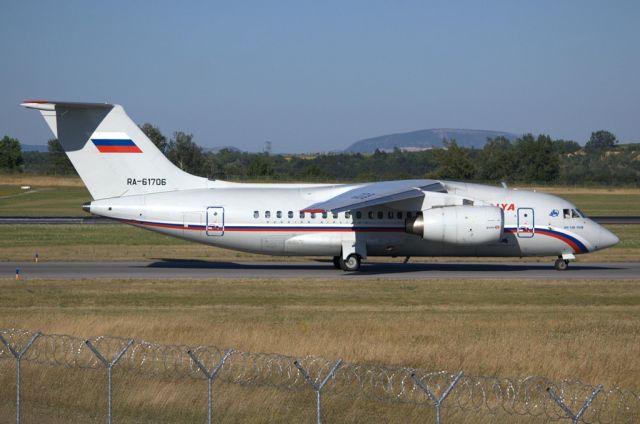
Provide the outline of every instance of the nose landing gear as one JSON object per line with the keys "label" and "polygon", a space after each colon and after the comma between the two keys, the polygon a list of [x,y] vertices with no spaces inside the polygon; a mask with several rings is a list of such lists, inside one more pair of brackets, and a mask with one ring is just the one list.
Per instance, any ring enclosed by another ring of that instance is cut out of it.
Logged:
{"label": "nose landing gear", "polygon": [[554,264],[554,268],[559,271],[563,271],[567,269],[568,267],[569,261],[561,258],[557,258]]}
{"label": "nose landing gear", "polygon": [[567,270],[568,266],[571,261],[575,261],[575,259],[576,259],[574,255],[569,253],[567,253],[560,255],[556,260],[554,264],[554,268],[559,271],[563,271]]}

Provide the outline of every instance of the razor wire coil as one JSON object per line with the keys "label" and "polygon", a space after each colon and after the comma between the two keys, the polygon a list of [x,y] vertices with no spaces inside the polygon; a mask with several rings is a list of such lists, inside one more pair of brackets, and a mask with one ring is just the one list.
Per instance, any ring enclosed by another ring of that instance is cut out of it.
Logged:
{"label": "razor wire coil", "polygon": [[[537,417],[552,420],[567,418],[566,414],[548,394],[547,390],[552,389],[572,411],[578,411],[596,386],[576,380],[555,381],[539,376],[516,378],[464,375],[446,400],[446,408],[457,409],[462,411]],[[429,406],[434,406],[433,401],[413,382],[412,373],[437,396],[450,384],[456,374],[448,371],[429,371],[405,367],[393,367],[371,364],[343,362],[339,369],[330,379],[331,392],[354,398]],[[306,369],[312,379],[319,383],[329,371],[336,361],[314,356],[299,358],[278,354],[234,351],[227,359],[220,373],[219,380],[231,384],[266,386],[289,390],[303,390],[308,386],[298,369],[293,365],[296,360]],[[187,352],[191,351],[203,364],[210,366],[218,362],[224,355],[225,349],[213,346],[166,345],[135,340],[117,364],[116,371],[168,378],[206,379]],[[131,339],[101,336],[86,339],[62,334],[42,334],[25,354],[22,360],[41,365],[83,369],[98,369],[104,367],[86,345],[88,339],[110,361]],[[582,418],[583,423],[634,423],[640,421],[640,391],[611,386],[601,391]],[[20,349],[35,332],[19,329],[0,329],[0,334],[15,349]],[[13,359],[11,352],[0,342],[0,359]]]}

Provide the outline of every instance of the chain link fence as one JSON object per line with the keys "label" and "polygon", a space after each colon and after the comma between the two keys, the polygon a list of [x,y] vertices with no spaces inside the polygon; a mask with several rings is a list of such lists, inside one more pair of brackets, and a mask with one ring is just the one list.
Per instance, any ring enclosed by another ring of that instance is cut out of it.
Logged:
{"label": "chain link fence", "polygon": [[271,387],[275,389],[297,391],[313,389],[316,394],[316,422],[321,422],[320,393],[332,392],[348,398],[412,405],[418,408],[431,408],[436,422],[440,422],[440,409],[455,410],[473,416],[479,413],[498,415],[539,417],[540,421],[555,420],[590,423],[640,423],[640,391],[628,389],[587,384],[576,380],[555,381],[539,376],[516,378],[468,375],[461,372],[433,371],[410,368],[353,363],[313,356],[299,358],[276,354],[246,352],[209,346],[164,345],[137,340],[105,336],[82,338],[67,335],[49,334],[17,329],[0,329],[0,360],[14,360],[16,364],[16,421],[20,423],[20,364],[26,362],[44,365],[80,369],[105,369],[108,375],[108,422],[111,422],[111,369],[148,376],[209,381],[209,409],[208,418],[211,423],[212,386],[217,380],[236,385]]}

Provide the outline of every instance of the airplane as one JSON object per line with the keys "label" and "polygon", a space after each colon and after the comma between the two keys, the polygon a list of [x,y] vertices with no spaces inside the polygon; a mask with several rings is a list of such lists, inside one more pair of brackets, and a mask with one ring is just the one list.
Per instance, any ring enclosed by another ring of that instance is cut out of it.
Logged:
{"label": "airplane", "polygon": [[335,267],[347,272],[359,271],[363,260],[375,256],[408,258],[441,256],[471,257],[556,257],[554,268],[565,271],[578,254],[584,254],[613,246],[619,242],[618,237],[589,218],[569,201],[549,194],[509,188],[442,180],[421,179],[349,184],[272,184],[238,183],[209,179],[189,174],[172,164],[146,136],[119,104],[27,100],[21,106],[40,111],[49,127],[58,139],[93,199],[82,207],[85,211],[138,227],[192,241],[245,252],[274,255],[329,256]]}

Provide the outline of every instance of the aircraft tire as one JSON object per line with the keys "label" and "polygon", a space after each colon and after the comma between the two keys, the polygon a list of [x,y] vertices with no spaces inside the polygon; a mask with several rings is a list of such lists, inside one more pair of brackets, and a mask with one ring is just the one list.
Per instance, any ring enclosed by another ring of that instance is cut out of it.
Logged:
{"label": "aircraft tire", "polygon": [[344,271],[349,272],[354,272],[359,270],[361,263],[361,259],[359,255],[355,254],[350,254],[345,261],[341,255],[339,259],[340,264],[340,268]]}
{"label": "aircraft tire", "polygon": [[332,258],[334,268],[339,269],[341,269],[342,268],[340,263],[341,261],[341,257],[339,256],[334,256],[333,259]]}
{"label": "aircraft tire", "polygon": [[559,271],[563,271],[567,270],[569,262],[569,261],[562,259],[557,259],[554,264],[554,268]]}

